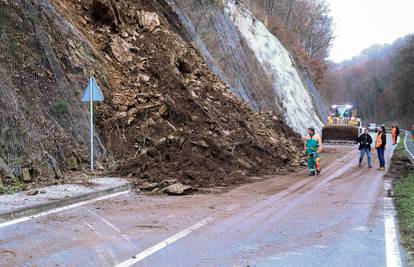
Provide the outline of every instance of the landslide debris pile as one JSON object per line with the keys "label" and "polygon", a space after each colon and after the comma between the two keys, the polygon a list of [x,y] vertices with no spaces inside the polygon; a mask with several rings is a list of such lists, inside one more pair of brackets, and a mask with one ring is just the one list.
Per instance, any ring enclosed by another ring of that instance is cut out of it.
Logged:
{"label": "landslide debris pile", "polygon": [[[53,5],[66,19],[70,29],[79,32],[82,40],[78,39],[74,42],[67,38],[69,54],[76,55],[77,62],[71,62],[72,57],[66,58],[62,56],[63,50],[55,49],[58,58],[64,58],[68,65],[82,66],[86,60],[87,70],[77,69],[78,73],[66,76],[77,81],[94,74],[104,91],[105,101],[97,107],[96,124],[103,142],[110,156],[103,164],[109,173],[135,178],[137,186],[145,182],[148,188],[168,185],[176,182],[197,187],[238,184],[249,176],[266,174],[285,173],[301,163],[302,157],[300,136],[294,132],[274,113],[255,113],[244,103],[230,92],[227,86],[210,71],[195,48],[180,37],[159,13],[153,1],[69,0],[52,0]],[[78,157],[79,162],[87,159]],[[43,7],[47,0],[41,0]],[[66,38],[59,41],[65,42]]]}
{"label": "landslide debris pile", "polygon": [[299,137],[273,114],[256,114],[247,105],[231,94],[226,86],[209,70],[196,50],[173,31],[167,23],[155,13],[154,7],[139,1],[117,1],[95,0],[93,1],[68,1],[72,6],[71,19],[78,20],[77,27],[90,41],[109,67],[111,87],[106,89],[111,98],[100,107],[98,123],[107,147],[119,160],[119,165],[115,172],[152,182],[175,179],[184,184],[199,186],[225,185],[239,182],[245,176],[287,171],[293,166],[297,166],[301,158]]}

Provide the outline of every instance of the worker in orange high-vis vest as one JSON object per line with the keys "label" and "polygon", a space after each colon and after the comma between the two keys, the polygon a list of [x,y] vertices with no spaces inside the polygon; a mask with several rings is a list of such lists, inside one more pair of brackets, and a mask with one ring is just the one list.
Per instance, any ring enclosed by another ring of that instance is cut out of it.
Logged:
{"label": "worker in orange high-vis vest", "polygon": [[412,134],[412,139],[414,142],[414,125],[412,125],[411,136]]}
{"label": "worker in orange high-vis vest", "polygon": [[385,170],[385,155],[384,157],[386,146],[386,131],[384,126],[382,126],[378,128],[378,133],[375,144],[375,148],[376,148],[379,161],[380,165],[378,169],[379,170]]}
{"label": "worker in orange high-vis vest", "polygon": [[395,125],[393,125],[392,128],[392,140],[394,146],[395,144],[396,146],[398,137],[399,133],[399,130],[397,126]]}

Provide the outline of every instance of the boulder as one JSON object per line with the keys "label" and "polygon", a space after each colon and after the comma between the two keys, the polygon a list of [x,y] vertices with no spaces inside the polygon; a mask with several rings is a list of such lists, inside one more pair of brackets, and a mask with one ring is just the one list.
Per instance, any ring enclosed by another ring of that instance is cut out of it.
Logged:
{"label": "boulder", "polygon": [[151,191],[156,188],[159,184],[158,183],[154,183],[144,182],[140,187],[139,185],[139,189],[143,191]]}
{"label": "boulder", "polygon": [[131,44],[127,42],[119,36],[117,35],[116,35],[112,37],[110,42],[109,45],[112,55],[121,63],[125,63],[130,62],[133,60],[133,54],[130,50],[132,46],[131,45]]}
{"label": "boulder", "polygon": [[27,190],[26,195],[31,196],[37,195],[39,192],[39,190],[37,189],[33,189],[28,191]]}
{"label": "boulder", "polygon": [[197,141],[191,141],[191,143],[197,146],[204,148],[208,148],[209,146],[205,140],[201,140]]}
{"label": "boulder", "polygon": [[137,76],[138,82],[147,82],[151,79],[150,78],[148,75],[144,74],[138,74],[138,78]]}
{"label": "boulder", "polygon": [[163,116],[168,115],[168,109],[167,105],[164,104],[164,106],[163,104],[159,110],[159,113]]}
{"label": "boulder", "polygon": [[105,168],[102,162],[100,161],[96,161],[95,163],[96,169],[100,171],[104,171],[105,169]]}
{"label": "boulder", "polygon": [[237,161],[239,164],[247,169],[253,168],[252,167],[252,165],[244,159],[240,158],[238,159],[237,160]]}
{"label": "boulder", "polygon": [[164,188],[177,183],[177,179],[166,179],[168,180],[164,180],[160,183],[161,187],[165,187]]}
{"label": "boulder", "polygon": [[47,165],[49,165],[47,169],[49,169],[49,171],[53,172],[55,176],[55,178],[61,179],[60,178],[64,177],[63,176],[58,163],[56,159],[51,155],[47,152],[44,152],[45,156],[47,156],[47,160],[49,164]]}
{"label": "boulder", "polygon": [[191,193],[197,190],[194,187],[186,185],[184,185],[180,183],[175,183],[163,189],[162,192],[163,192],[170,195],[182,195]]}
{"label": "boulder", "polygon": [[23,168],[22,171],[22,178],[23,182],[31,182],[32,179],[29,168]]}
{"label": "boulder", "polygon": [[139,25],[143,28],[147,30],[152,31],[156,28],[160,26],[160,22],[159,18],[157,14],[153,12],[147,12],[143,11],[139,13],[138,18]]}
{"label": "boulder", "polygon": [[150,118],[146,121],[146,125],[149,126],[155,126],[156,124],[157,123],[153,120],[155,119]]}
{"label": "boulder", "polygon": [[8,180],[15,180],[15,177],[13,173],[6,163],[4,161],[1,157],[0,160],[0,183],[1,185],[1,180],[4,179],[3,181]]}

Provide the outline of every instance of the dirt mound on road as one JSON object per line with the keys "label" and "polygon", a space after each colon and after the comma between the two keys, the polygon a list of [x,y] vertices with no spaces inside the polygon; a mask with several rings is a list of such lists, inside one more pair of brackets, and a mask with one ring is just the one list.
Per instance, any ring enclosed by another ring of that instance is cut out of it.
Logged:
{"label": "dirt mound on road", "polygon": [[133,177],[138,181],[160,182],[167,179],[176,179],[183,184],[199,186],[227,185],[241,183],[246,176],[286,172],[299,165],[302,158],[300,136],[293,132],[277,115],[270,113],[255,113],[246,104],[229,92],[227,86],[210,71],[197,51],[177,34],[163,18],[158,16],[154,7],[147,1],[125,1],[91,0],[85,1],[65,0],[54,3],[87,39],[100,62],[106,70],[106,77],[101,77],[97,74],[98,80],[109,82],[101,84],[106,100],[98,109],[97,123],[108,149],[115,158],[113,173]]}

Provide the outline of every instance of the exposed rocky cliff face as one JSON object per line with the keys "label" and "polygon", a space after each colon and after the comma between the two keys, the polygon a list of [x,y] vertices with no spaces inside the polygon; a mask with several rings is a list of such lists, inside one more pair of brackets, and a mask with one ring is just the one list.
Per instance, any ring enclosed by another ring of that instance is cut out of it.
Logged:
{"label": "exposed rocky cliff face", "polygon": [[177,30],[197,47],[212,70],[224,81],[229,85],[231,91],[242,98],[256,111],[272,110],[285,119],[289,126],[301,134],[305,134],[307,127],[312,126],[319,130],[327,114],[325,103],[306,72],[295,61],[288,51],[270,31],[243,5],[242,1],[227,0],[221,1],[199,0],[157,0],[159,6],[173,7],[163,11],[171,24],[176,25]]}

